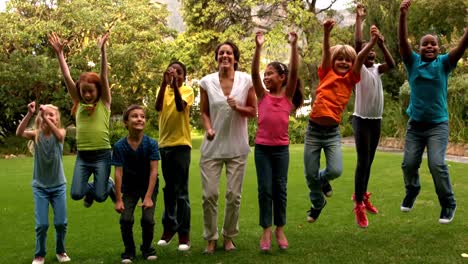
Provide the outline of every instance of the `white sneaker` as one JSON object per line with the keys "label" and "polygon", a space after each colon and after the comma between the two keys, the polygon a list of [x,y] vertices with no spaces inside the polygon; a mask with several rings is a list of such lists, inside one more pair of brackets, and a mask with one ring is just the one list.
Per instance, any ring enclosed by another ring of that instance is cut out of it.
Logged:
{"label": "white sneaker", "polygon": [[130,259],[123,259],[122,258],[121,263],[132,263],[132,260]]}
{"label": "white sneaker", "polygon": [[157,259],[157,256],[155,255],[151,255],[149,256],[145,259],[152,261]]}
{"label": "white sneaker", "polygon": [[56,254],[56,256],[58,260],[58,262],[63,263],[63,262],[67,262],[71,261],[70,257],[65,253],[61,253],[63,254]]}
{"label": "white sneaker", "polygon": [[188,251],[190,248],[190,244],[179,244],[178,249],[180,251]]}
{"label": "white sneaker", "polygon": [[37,257],[33,259],[32,264],[44,264],[45,260],[45,258],[43,257]]}
{"label": "white sneaker", "polygon": [[163,239],[162,239],[158,241],[157,244],[159,246],[166,246],[170,244],[171,240],[167,241]]}

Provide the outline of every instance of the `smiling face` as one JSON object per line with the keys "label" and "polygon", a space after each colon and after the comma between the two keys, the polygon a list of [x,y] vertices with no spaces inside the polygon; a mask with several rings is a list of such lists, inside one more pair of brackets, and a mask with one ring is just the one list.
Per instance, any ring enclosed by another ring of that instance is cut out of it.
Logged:
{"label": "smiling face", "polygon": [[347,57],[342,54],[340,54],[334,59],[333,64],[333,69],[335,73],[341,76],[343,76],[347,74],[352,68],[353,64],[353,60]]}
{"label": "smiling face", "polygon": [[263,83],[264,81],[265,86],[270,92],[274,92],[279,90],[282,88],[286,75],[284,74],[279,74],[277,69],[272,65],[268,65],[266,69],[265,68]]}
{"label": "smiling face", "polygon": [[226,44],[220,47],[217,53],[217,57],[218,67],[219,69],[224,68],[230,68],[234,69],[234,65],[237,64],[237,60],[235,59],[234,52],[231,46],[230,46]]}
{"label": "smiling face", "polygon": [[143,109],[139,108],[134,108],[136,109],[133,109],[128,112],[128,116],[124,119],[124,121],[126,128],[130,131],[139,131],[137,132],[143,131],[146,123],[146,119],[145,112]]}
{"label": "smiling face", "polygon": [[80,83],[80,93],[81,97],[86,104],[94,104],[98,99],[98,89],[94,83],[82,82],[84,83]]}
{"label": "smiling face", "polygon": [[[45,107],[44,110],[44,117],[51,121],[55,126],[58,126],[59,122],[59,115],[57,110],[53,108],[49,107]],[[43,124],[47,125],[45,124],[48,124],[44,122]]]}
{"label": "smiling face", "polygon": [[420,43],[419,52],[423,61],[430,61],[434,60],[438,56],[440,49],[438,44],[438,40],[436,36],[428,34],[422,37]]}

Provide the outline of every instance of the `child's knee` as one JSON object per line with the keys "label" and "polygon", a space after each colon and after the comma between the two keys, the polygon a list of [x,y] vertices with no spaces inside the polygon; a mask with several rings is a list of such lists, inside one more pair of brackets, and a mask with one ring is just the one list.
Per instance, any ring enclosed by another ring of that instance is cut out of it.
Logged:
{"label": "child's knee", "polygon": [[40,234],[41,233],[47,233],[47,232],[49,225],[47,224],[40,224],[36,225],[35,229],[36,233]]}

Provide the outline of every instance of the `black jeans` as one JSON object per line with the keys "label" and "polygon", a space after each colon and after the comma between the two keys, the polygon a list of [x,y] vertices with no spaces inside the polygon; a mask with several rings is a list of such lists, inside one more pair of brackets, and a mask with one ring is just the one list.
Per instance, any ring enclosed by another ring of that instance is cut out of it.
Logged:
{"label": "black jeans", "polygon": [[[125,252],[134,254],[135,250],[135,245],[133,236],[133,232],[134,214],[135,208],[140,200],[144,199],[145,194],[130,194],[124,193],[122,197],[125,209],[120,218],[120,225],[122,237],[125,248]],[[143,252],[151,248],[151,246],[154,234],[154,216],[156,201],[158,190],[159,180],[156,184],[155,189],[152,196],[152,200],[154,204],[152,208],[142,209],[141,225],[142,229],[142,244],[140,248]]]}
{"label": "black jeans", "polygon": [[188,190],[189,169],[191,158],[191,148],[188,146],[175,146],[173,147],[168,147],[160,148],[161,164],[163,176],[165,183],[165,187],[163,188],[164,196],[164,203],[165,207],[162,220],[164,231],[169,232],[178,233],[179,235],[189,235],[190,229],[190,225],[191,211]]}
{"label": "black jeans", "polygon": [[364,194],[367,190],[370,174],[371,167],[379,141],[381,130],[381,119],[364,119],[357,116],[353,116],[353,120],[352,122],[354,133],[357,156],[357,163],[355,173],[355,200],[358,202],[362,202]]}

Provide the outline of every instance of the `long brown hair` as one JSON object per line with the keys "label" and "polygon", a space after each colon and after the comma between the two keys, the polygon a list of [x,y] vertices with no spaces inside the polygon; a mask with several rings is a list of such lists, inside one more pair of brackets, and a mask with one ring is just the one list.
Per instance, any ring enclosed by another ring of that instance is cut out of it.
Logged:
{"label": "long brown hair", "polygon": [[[304,93],[301,80],[298,78],[296,83],[296,87],[292,100],[292,102],[296,109],[302,106],[304,101]],[[270,63],[269,62],[268,66],[272,66],[280,76],[284,74],[286,77],[282,83],[282,87],[283,87],[287,84],[289,71],[288,67],[283,63],[275,61]]]}
{"label": "long brown hair", "polygon": [[102,92],[102,87],[100,78],[98,74],[94,72],[83,72],[78,79],[75,84],[77,91],[78,96],[79,98],[79,102],[76,102],[74,102],[74,103],[71,110],[72,115],[75,116],[80,101],[82,101],[81,91],[80,86],[81,83],[88,83],[93,84],[96,86],[98,97],[98,101],[101,96]]}

